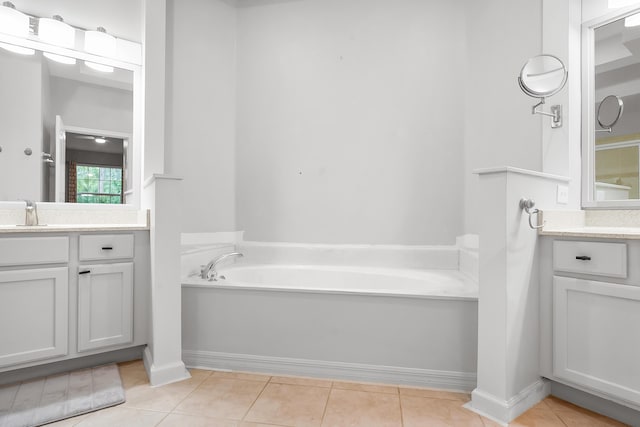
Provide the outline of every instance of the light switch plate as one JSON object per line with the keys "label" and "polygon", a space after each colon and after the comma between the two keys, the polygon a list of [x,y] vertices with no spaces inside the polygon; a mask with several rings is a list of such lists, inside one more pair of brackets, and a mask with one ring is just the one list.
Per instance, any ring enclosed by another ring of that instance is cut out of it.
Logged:
{"label": "light switch plate", "polygon": [[568,191],[568,186],[564,185],[557,185],[557,203],[560,204],[568,204],[568,200],[569,196]]}

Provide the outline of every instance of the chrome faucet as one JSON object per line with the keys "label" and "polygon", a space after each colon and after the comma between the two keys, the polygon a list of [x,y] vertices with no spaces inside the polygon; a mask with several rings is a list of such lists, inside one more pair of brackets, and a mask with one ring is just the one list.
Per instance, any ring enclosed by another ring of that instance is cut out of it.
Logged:
{"label": "chrome faucet", "polygon": [[31,200],[25,200],[26,204],[25,213],[25,226],[35,226],[39,225],[38,222],[37,207],[35,202]]}
{"label": "chrome faucet", "polygon": [[218,274],[216,270],[216,266],[221,262],[227,258],[235,256],[239,257],[243,257],[243,254],[238,252],[233,252],[218,256],[201,269],[201,278],[206,279],[210,281],[217,281],[218,278]]}

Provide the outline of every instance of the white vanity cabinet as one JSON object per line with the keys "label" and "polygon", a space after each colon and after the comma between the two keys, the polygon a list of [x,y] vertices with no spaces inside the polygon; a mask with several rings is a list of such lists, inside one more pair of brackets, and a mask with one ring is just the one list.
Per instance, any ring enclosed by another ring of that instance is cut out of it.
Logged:
{"label": "white vanity cabinet", "polygon": [[143,345],[147,343],[148,308],[150,293],[149,233],[145,230],[130,231],[49,233],[43,232],[0,234],[0,372]]}
{"label": "white vanity cabinet", "polygon": [[69,241],[67,237],[0,238],[0,367],[65,355],[68,351],[68,302],[69,298],[68,281]]}
{"label": "white vanity cabinet", "polygon": [[541,368],[543,376],[632,407],[640,407],[640,266],[626,261],[632,256],[640,255],[640,242],[625,242],[571,240],[543,238],[541,263],[542,275],[540,294],[541,308]]}

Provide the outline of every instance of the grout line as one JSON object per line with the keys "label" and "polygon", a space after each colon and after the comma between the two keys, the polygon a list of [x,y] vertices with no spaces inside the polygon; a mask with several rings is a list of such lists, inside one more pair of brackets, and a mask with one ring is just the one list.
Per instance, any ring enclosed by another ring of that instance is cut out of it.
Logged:
{"label": "grout line", "polygon": [[269,379],[265,382],[261,391],[260,392],[253,401],[240,420],[241,421],[245,421],[245,418],[248,414],[257,401],[262,395],[266,388],[270,383],[273,376],[269,376]]}
{"label": "grout line", "polygon": [[329,387],[329,391],[327,395],[323,412],[321,418],[320,422],[320,426],[322,426],[323,425],[326,414],[328,408],[328,404],[330,399],[331,394],[333,390],[333,381],[331,381],[331,386]]}
{"label": "grout line", "polygon": [[169,412],[171,413],[183,402],[204,384],[205,381],[212,375],[212,371],[209,371],[209,375],[208,375],[196,386],[182,399],[175,404],[171,409]]}
{"label": "grout line", "polygon": [[165,413],[165,416],[156,423],[155,426],[157,426],[161,424],[171,413],[170,411],[169,413]]}
{"label": "grout line", "polygon": [[397,389],[398,393],[398,398],[400,410],[400,416],[401,426],[404,427],[404,419],[402,407],[402,396],[400,392],[400,388],[398,385]]}

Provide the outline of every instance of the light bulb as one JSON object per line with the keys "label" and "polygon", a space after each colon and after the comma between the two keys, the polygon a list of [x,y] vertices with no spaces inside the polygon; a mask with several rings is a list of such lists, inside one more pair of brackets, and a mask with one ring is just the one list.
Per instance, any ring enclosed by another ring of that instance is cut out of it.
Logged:
{"label": "light bulb", "polygon": [[76,63],[76,59],[74,58],[69,57],[48,52],[43,52],[43,56],[53,61],[67,65],[75,65]]}
{"label": "light bulb", "polygon": [[95,63],[93,62],[85,61],[85,65],[90,68],[96,71],[107,73],[110,73],[114,72],[114,67],[109,66],[107,65]]}

